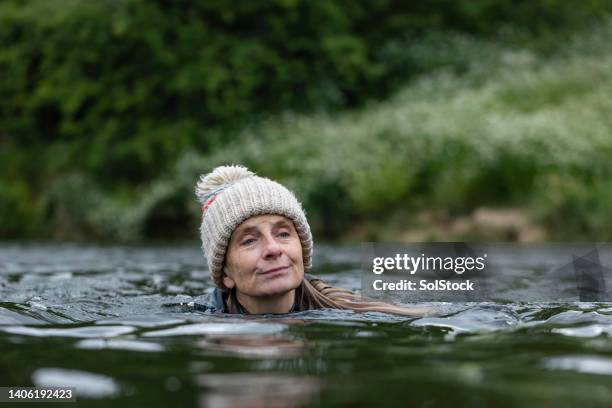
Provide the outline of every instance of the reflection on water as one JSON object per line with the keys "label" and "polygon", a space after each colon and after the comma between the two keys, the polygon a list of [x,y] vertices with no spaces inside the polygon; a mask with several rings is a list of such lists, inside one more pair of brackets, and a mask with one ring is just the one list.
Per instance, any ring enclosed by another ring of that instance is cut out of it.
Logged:
{"label": "reflection on water", "polygon": [[212,337],[208,339],[201,340],[198,344],[201,347],[208,350],[237,356],[258,358],[287,357],[292,357],[300,354],[305,345],[303,341],[287,335],[254,335],[249,335]]}
{"label": "reflection on water", "polygon": [[207,390],[200,396],[200,407],[229,407],[266,408],[274,408],[295,407],[316,401],[320,387],[319,382],[316,378],[306,377],[297,377],[278,375],[260,375],[253,373],[234,373],[228,374],[201,375],[196,378],[196,382]]}
{"label": "reflection on water", "polygon": [[143,352],[157,352],[164,351],[164,347],[161,345],[156,343],[125,339],[101,339],[98,338],[94,339],[90,339],[82,340],[76,343],[75,347],[83,349],[106,349],[127,350]]}
{"label": "reflection on water", "polygon": [[[77,386],[78,406],[94,405],[102,400],[112,400],[113,406],[214,406],[395,406],[399,404],[439,406],[543,406],[612,406],[612,305],[603,303],[540,304],[536,303],[463,303],[430,305],[439,313],[419,318],[328,310],[307,311],[285,316],[229,316],[198,313],[185,306],[211,288],[199,246],[148,248],[15,245],[0,247],[0,385]],[[360,286],[358,249],[318,247],[314,270],[331,283],[354,289]],[[533,259],[534,266],[543,260]]]}
{"label": "reflection on water", "polygon": [[244,321],[239,324],[233,323],[221,323],[213,322],[199,323],[184,325],[162,330],[150,331],[142,334],[145,337],[165,337],[170,336],[195,335],[233,334],[236,335],[241,334],[256,333],[260,334],[275,333],[284,330],[286,326],[281,324],[269,323],[261,323]]}
{"label": "reflection on water", "polygon": [[93,327],[89,326],[74,328],[45,328],[16,326],[10,326],[6,327],[0,327],[0,331],[13,334],[19,334],[28,336],[45,337],[52,337],[50,336],[63,337],[91,338],[108,337],[113,337],[133,332],[134,328],[127,326],[117,326]]}
{"label": "reflection on water", "polygon": [[46,387],[57,387],[61,388],[74,387],[77,398],[82,397],[91,398],[95,399],[113,397],[119,393],[119,386],[113,379],[107,376],[76,370],[71,370],[56,368],[39,368],[32,375],[32,380],[35,386],[43,388]]}
{"label": "reflection on water", "polygon": [[572,370],[577,372],[584,373],[607,375],[612,375],[612,358],[605,358],[597,356],[563,356],[561,357],[557,357],[545,359],[543,366],[550,369]]}

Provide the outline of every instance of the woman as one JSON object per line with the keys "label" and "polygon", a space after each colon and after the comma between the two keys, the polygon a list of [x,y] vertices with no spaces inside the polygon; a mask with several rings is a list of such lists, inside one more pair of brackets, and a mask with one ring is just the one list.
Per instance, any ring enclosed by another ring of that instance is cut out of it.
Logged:
{"label": "woman", "polygon": [[331,287],[320,279],[305,273],[312,267],[313,239],[304,211],[292,192],[277,182],[257,176],[243,166],[220,166],[201,178],[196,187],[196,194],[202,206],[202,221],[200,230],[203,251],[207,259],[209,270],[216,287],[204,302],[196,304],[197,309],[228,313],[252,314],[285,313],[321,308],[350,309],[358,311],[374,311],[406,315],[423,314],[423,310],[403,308],[382,302],[366,300],[348,290]]}

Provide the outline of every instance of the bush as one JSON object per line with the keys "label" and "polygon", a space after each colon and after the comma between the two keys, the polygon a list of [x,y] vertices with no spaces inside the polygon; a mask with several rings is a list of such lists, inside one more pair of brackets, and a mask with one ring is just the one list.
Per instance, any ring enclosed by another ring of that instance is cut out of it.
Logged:
{"label": "bush", "polygon": [[[208,157],[242,159],[264,172],[295,184],[314,205],[320,225],[336,225],[325,214],[345,226],[347,214],[372,217],[417,196],[455,205],[460,209],[477,202],[484,167],[463,166],[460,158],[444,148],[457,130],[462,136],[456,146],[469,155],[482,151],[471,138],[486,136],[489,131],[477,121],[483,111],[492,123],[510,121],[516,113],[519,125],[528,133],[527,116],[570,103],[574,95],[593,98],[592,84],[574,67],[571,80],[553,74],[544,86],[531,71],[543,62],[529,50],[557,52],[567,44],[566,35],[610,14],[612,3],[594,0],[576,3],[553,0],[540,1],[438,0],[430,2],[269,0],[254,2],[204,2],[124,0],[4,0],[0,5],[0,144],[4,194],[11,204],[5,214],[22,214],[14,219],[41,220],[41,209],[51,187],[70,174],[78,174],[110,200],[103,215],[127,206],[136,208],[123,228],[98,233],[135,237],[142,233],[149,209],[161,204],[140,204],[148,197],[163,197],[171,208],[187,189],[151,194],[150,182],[166,180],[187,150]],[[278,153],[300,151],[315,162],[268,164],[255,154],[268,148],[268,134],[277,137]],[[490,69],[501,64],[520,64],[522,81],[537,85],[521,87],[508,78],[516,73],[502,70],[502,88],[489,85]],[[415,79],[402,96],[389,103],[330,119],[326,113],[363,106],[369,100],[387,97]],[[27,231],[44,236],[47,229],[36,220],[30,230],[25,222],[1,231],[3,238],[25,236]],[[586,54],[599,55],[602,44],[587,41],[583,45]],[[437,196],[426,192],[431,178],[442,185]],[[607,73],[588,66],[583,71],[605,81]],[[337,151],[353,154],[353,162],[336,162]],[[532,175],[523,174],[520,191],[529,191]],[[520,194],[516,186],[510,191],[492,194],[502,199]],[[233,146],[247,138],[252,145],[244,152]],[[181,215],[165,209],[168,224]],[[371,144],[372,153],[350,146],[356,140],[363,148]],[[452,176],[458,167],[464,173],[459,184]],[[334,213],[331,198],[346,204]],[[522,53],[505,53],[499,49],[514,50],[520,41]],[[435,99],[441,95],[451,96],[451,104]],[[427,164],[428,160],[442,164],[440,170]],[[320,188],[311,179],[314,175],[323,181]],[[66,235],[88,236],[88,232],[72,232]],[[84,225],[100,225],[92,217]],[[508,164],[519,156],[509,152]],[[486,82],[484,91],[473,90]],[[224,157],[225,150],[238,154]],[[446,69],[444,76],[432,71]],[[382,141],[373,146],[373,136]],[[389,158],[380,166],[382,156]]]}
{"label": "bush", "polygon": [[539,1],[441,0],[423,3],[380,1],[330,1],[270,0],[254,2],[205,2],[122,0],[6,0],[0,6],[0,68],[3,74],[0,84],[0,124],[4,138],[26,150],[34,146],[69,142],[71,146],[59,166],[46,163],[42,172],[56,174],[68,170],[80,169],[108,188],[117,183],[140,184],[164,173],[187,147],[206,153],[215,146],[209,135],[210,127],[236,128],[259,115],[287,110],[318,111],[356,106],[373,97],[381,98],[413,76],[448,63],[461,70],[468,63],[458,54],[445,52],[444,37],[436,36],[439,32],[468,32],[476,36],[493,36],[503,27],[511,27],[532,42],[540,36],[588,26],[592,21],[612,10],[610,2],[592,0],[573,4],[558,0]]}

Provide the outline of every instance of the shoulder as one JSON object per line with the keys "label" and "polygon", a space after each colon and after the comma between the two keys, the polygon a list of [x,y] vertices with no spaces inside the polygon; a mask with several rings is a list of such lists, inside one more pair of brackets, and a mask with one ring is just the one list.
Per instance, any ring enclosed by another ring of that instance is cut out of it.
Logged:
{"label": "shoulder", "polygon": [[215,289],[200,297],[195,300],[194,305],[195,310],[200,311],[205,311],[221,313],[225,313],[226,309],[222,291],[217,288],[213,288]]}

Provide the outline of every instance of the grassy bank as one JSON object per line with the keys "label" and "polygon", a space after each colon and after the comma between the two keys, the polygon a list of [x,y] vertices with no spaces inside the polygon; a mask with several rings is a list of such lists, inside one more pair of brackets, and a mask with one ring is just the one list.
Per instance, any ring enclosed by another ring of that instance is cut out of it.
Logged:
{"label": "grassy bank", "polygon": [[[466,62],[463,72],[443,68],[411,82],[386,101],[341,114],[281,114],[232,136],[236,141],[206,155],[187,150],[166,174],[140,189],[110,196],[83,174],[75,173],[59,178],[43,192],[41,216],[48,220],[46,234],[66,238],[88,237],[117,240],[196,237],[199,210],[191,191],[198,175],[222,163],[243,163],[260,174],[283,182],[297,192],[319,237],[331,238],[368,237],[374,239],[393,239],[413,228],[468,216],[480,208],[511,207],[545,230],[545,240],[612,240],[612,118],[612,51],[608,45],[612,39],[612,25],[606,24],[568,40],[563,50],[545,58],[518,47],[511,48],[461,35],[444,38],[444,53],[461,55]],[[26,194],[16,190],[11,195]]]}

